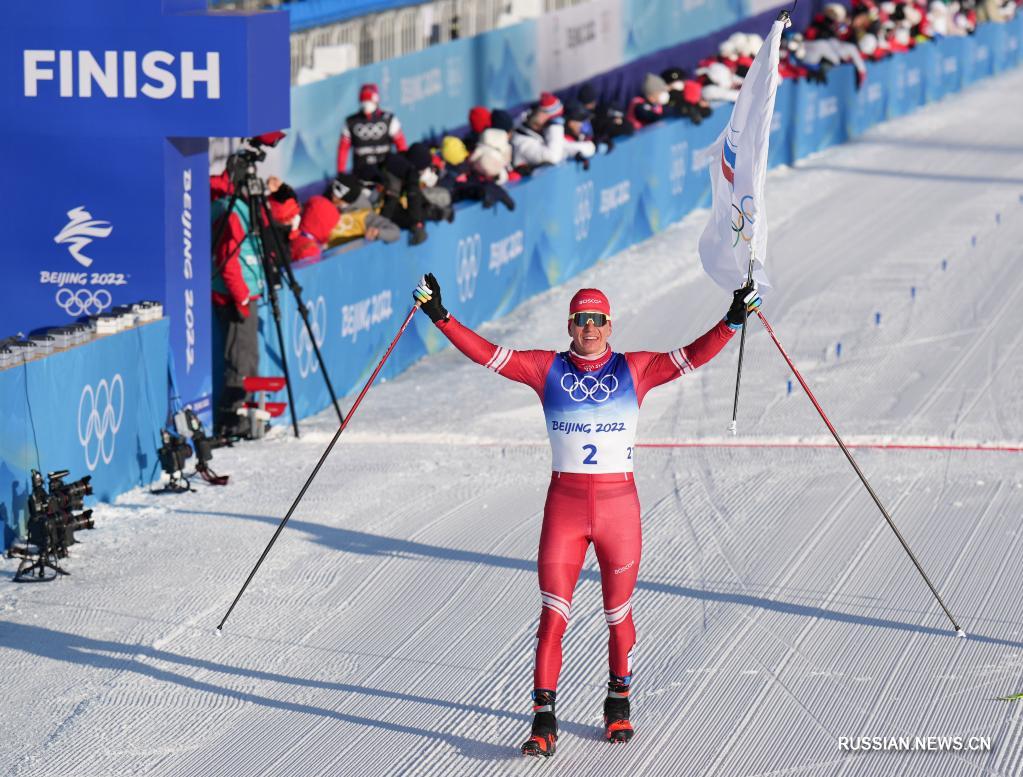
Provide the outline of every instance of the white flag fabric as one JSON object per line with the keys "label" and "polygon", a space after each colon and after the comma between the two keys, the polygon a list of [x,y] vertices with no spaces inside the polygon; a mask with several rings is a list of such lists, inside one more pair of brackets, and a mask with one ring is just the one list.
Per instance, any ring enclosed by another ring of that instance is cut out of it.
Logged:
{"label": "white flag fabric", "polygon": [[699,241],[699,253],[703,267],[710,277],[725,290],[731,291],[744,283],[747,277],[751,248],[755,259],[754,278],[761,287],[770,287],[765,271],[767,256],[767,214],[764,194],[770,132],[778,83],[779,43],[786,21],[780,19],[774,22],[770,33],[757,54],[743,82],[729,122],[712,147],[713,160],[709,167],[712,192],[711,217]]}

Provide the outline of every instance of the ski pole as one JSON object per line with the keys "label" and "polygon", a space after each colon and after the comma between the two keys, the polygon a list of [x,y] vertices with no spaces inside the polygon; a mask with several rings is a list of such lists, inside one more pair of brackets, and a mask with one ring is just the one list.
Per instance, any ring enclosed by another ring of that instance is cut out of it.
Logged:
{"label": "ski pole", "polygon": [[[741,376],[748,319],[748,311],[744,305],[743,318],[743,323],[740,338],[740,343],[737,373],[733,406],[733,415],[729,427],[730,433],[734,435],[737,433],[737,414]],[[752,280],[754,260],[753,246],[751,242],[750,247],[750,256],[747,280],[747,284],[752,284]]]}
{"label": "ski pole", "polygon": [[354,415],[359,405],[414,316],[415,312],[419,309],[421,303],[417,302],[412,308],[380,361],[359,394],[348,413],[339,427],[278,527],[218,626],[216,630],[221,631],[225,623],[279,536],[328,456],[338,439]]}
{"label": "ski pole", "polygon": [[871,486],[804,379],[781,344],[762,312],[757,310],[757,314],[784,359],[790,368],[863,484],[915,566],[953,626],[958,637],[965,638],[966,634],[958,624],[900,532],[890,515]]}

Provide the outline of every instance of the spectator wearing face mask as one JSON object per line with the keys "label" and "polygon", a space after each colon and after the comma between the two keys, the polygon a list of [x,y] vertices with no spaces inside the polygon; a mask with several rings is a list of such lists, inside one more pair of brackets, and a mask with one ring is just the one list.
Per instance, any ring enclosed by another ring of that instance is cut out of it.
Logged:
{"label": "spectator wearing face mask", "polygon": [[662,120],[665,116],[664,107],[668,104],[670,97],[668,87],[663,78],[653,73],[648,73],[643,80],[642,94],[633,98],[630,102],[626,114],[627,119],[636,130]]}
{"label": "spectator wearing face mask", "polygon": [[369,83],[362,86],[359,94],[360,110],[347,117],[339,141],[337,156],[337,173],[346,172],[349,152],[353,155],[352,173],[364,181],[382,181],[381,165],[394,146],[400,153],[407,149],[408,145],[398,120],[393,114],[380,108],[379,92],[375,84]]}

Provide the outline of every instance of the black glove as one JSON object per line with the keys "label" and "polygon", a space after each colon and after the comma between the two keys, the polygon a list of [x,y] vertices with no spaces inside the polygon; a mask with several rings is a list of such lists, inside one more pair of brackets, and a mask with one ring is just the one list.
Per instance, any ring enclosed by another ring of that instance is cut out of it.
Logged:
{"label": "black glove", "polygon": [[729,309],[726,314],[725,321],[731,329],[738,329],[742,327],[746,318],[746,312],[753,312],[761,306],[762,300],[759,295],[757,284],[752,282],[733,292],[733,300]]}
{"label": "black glove", "polygon": [[428,273],[424,277],[417,288],[413,291],[413,296],[423,310],[435,324],[448,318],[449,314],[441,303],[441,293],[438,281],[432,273]]}

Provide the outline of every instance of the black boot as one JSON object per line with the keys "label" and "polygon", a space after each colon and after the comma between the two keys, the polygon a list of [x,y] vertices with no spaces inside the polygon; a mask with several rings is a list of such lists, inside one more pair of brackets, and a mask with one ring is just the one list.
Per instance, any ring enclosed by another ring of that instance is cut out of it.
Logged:
{"label": "black boot", "polygon": [[605,737],[611,743],[624,743],[629,741],[635,733],[630,722],[630,707],[629,696],[631,676],[621,677],[611,674],[608,685],[608,694],[604,702]]}
{"label": "black boot", "polygon": [[521,745],[521,750],[524,755],[536,757],[548,757],[554,754],[557,738],[558,728],[555,713],[555,703],[556,691],[544,689],[535,689],[532,694],[534,718],[531,731],[531,736]]}

